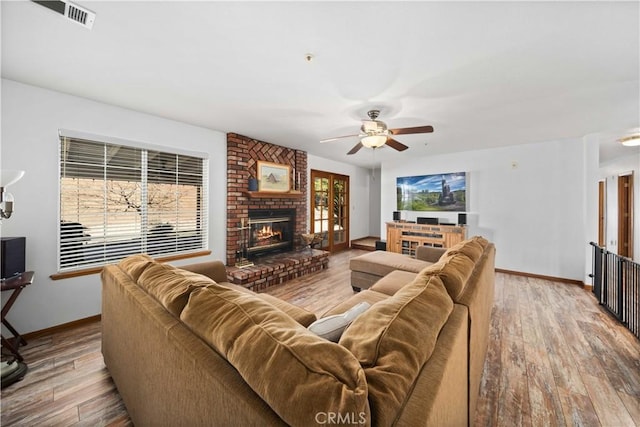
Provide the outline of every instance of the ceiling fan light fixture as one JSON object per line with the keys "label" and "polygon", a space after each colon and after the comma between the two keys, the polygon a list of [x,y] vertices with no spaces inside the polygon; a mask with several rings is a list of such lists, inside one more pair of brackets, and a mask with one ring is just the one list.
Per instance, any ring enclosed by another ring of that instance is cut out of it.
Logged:
{"label": "ceiling fan light fixture", "polygon": [[361,140],[362,145],[368,148],[378,148],[382,146],[386,143],[387,139],[387,135],[369,135],[362,137]]}
{"label": "ceiling fan light fixture", "polygon": [[640,146],[640,134],[635,134],[633,135],[626,136],[624,137],[619,139],[618,142],[625,146],[632,146],[630,147],[636,146]]}
{"label": "ceiling fan light fixture", "polygon": [[374,149],[381,147],[385,145],[397,151],[404,151],[410,147],[396,140],[393,136],[397,135],[427,133],[433,132],[433,126],[423,126],[389,129],[383,121],[377,120],[380,110],[370,110],[367,114],[370,120],[362,119],[359,135],[349,135],[321,140],[321,143],[330,141],[341,138],[353,137],[358,136],[360,141],[346,154],[351,155],[356,153],[363,147]]}
{"label": "ceiling fan light fixture", "polygon": [[381,121],[373,120],[364,120],[361,127],[361,132],[367,134],[378,134],[387,133],[387,127],[385,123]]}

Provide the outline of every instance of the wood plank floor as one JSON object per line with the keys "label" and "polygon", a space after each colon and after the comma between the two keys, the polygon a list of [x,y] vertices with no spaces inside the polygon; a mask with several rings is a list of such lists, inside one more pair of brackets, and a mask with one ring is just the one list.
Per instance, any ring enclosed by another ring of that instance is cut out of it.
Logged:
{"label": "wood plank floor", "polygon": [[[476,426],[542,426],[565,425],[594,426],[640,426],[640,341],[603,311],[589,292],[575,285],[497,273],[496,295],[491,328],[491,339],[475,422]],[[132,424],[103,362],[100,351],[100,323],[97,322],[32,340],[21,350],[30,371],[23,380],[2,390],[0,425],[5,426],[127,426]],[[365,251],[351,250],[331,256],[329,269],[270,289],[269,293],[320,314],[352,294],[349,282],[348,259]]]}

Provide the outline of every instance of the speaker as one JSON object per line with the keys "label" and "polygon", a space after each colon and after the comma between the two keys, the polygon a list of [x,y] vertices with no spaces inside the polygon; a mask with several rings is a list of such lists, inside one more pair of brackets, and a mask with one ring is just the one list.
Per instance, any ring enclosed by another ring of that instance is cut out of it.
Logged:
{"label": "speaker", "polygon": [[4,279],[25,271],[25,253],[26,237],[4,237],[0,239],[0,277]]}
{"label": "speaker", "polygon": [[465,213],[459,213],[458,216],[458,225],[466,225],[467,221],[467,214]]}
{"label": "speaker", "polygon": [[439,224],[439,220],[438,218],[430,217],[417,217],[417,223],[420,224],[438,225]]}
{"label": "speaker", "polygon": [[394,211],[393,214],[393,220],[396,221],[400,221],[401,217],[401,215],[399,211]]}

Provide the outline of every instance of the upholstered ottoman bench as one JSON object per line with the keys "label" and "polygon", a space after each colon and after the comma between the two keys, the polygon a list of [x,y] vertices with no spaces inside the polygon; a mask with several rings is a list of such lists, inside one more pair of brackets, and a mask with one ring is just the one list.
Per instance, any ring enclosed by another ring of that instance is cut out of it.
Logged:
{"label": "upholstered ottoman bench", "polygon": [[434,263],[412,258],[406,255],[392,252],[380,251],[373,251],[350,259],[351,279],[352,288],[356,291],[367,289],[383,277],[396,270],[401,270],[405,272],[417,273]]}

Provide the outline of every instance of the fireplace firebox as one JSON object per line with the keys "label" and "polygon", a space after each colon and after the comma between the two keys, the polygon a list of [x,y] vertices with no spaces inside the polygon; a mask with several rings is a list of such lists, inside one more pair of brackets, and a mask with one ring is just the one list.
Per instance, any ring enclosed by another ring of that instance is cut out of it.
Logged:
{"label": "fireplace firebox", "polygon": [[247,244],[247,257],[251,259],[274,252],[284,252],[292,250],[294,241],[293,237],[295,228],[295,209],[275,209],[273,210],[249,210],[249,214]]}

